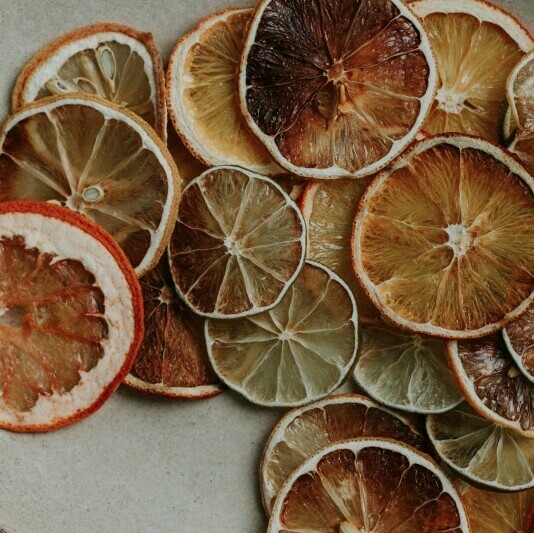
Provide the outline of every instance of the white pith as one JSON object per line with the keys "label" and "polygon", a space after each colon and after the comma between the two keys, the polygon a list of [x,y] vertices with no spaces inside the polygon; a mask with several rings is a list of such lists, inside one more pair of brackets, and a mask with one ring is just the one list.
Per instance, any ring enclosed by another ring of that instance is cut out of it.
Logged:
{"label": "white pith", "polygon": [[447,493],[455,503],[460,519],[459,530],[463,533],[470,533],[468,521],[461,499],[453,485],[440,469],[428,459],[416,452],[410,447],[387,440],[362,438],[360,439],[349,440],[326,447],[295,470],[282,488],[276,500],[266,533],[279,533],[283,531],[293,531],[282,525],[280,517],[283,511],[284,502],[295,481],[304,474],[316,472],[319,462],[330,453],[342,450],[349,450],[356,455],[361,451],[367,448],[378,448],[402,454],[409,460],[410,466],[419,465],[425,468],[439,478],[443,488],[442,493]]}
{"label": "white pith", "polygon": [[[23,109],[8,120],[3,126],[0,136],[0,156],[2,152],[2,148],[7,134],[16,125],[30,117],[44,112],[50,119],[50,112],[57,108],[71,105],[76,106],[86,106],[95,109],[103,116],[106,121],[113,119],[126,124],[142,141],[142,148],[148,150],[155,156],[162,168],[167,179],[167,195],[159,224],[151,233],[151,243],[142,261],[134,270],[140,278],[151,267],[166,232],[175,198],[179,193],[175,185],[175,176],[167,158],[155,140],[156,134],[154,133],[154,139],[136,121],[126,114],[106,105],[105,101],[99,102],[93,100],[66,96],[56,99],[52,102],[40,105],[35,105],[28,109]],[[73,201],[76,195],[72,195]]]}
{"label": "white pith", "polygon": [[111,384],[123,367],[135,337],[135,320],[131,289],[127,280],[113,256],[102,243],[88,233],[75,226],[55,218],[32,213],[10,213],[0,215],[0,236],[8,238],[19,236],[23,237],[27,247],[36,247],[40,252],[53,254],[60,259],[70,259],[80,261],[86,269],[95,276],[95,284],[104,292],[105,318],[109,327],[108,338],[102,341],[103,354],[95,368],[88,372],[80,372],[80,382],[66,394],[55,392],[49,396],[41,395],[32,409],[26,412],[13,411],[0,397],[0,425],[25,427],[43,425],[52,426],[89,407],[97,401],[107,386]]}
{"label": "white pith", "polygon": [[399,10],[400,14],[409,20],[418,31],[421,41],[419,48],[424,55],[429,67],[428,84],[426,92],[420,99],[421,106],[418,117],[410,131],[402,138],[393,142],[389,152],[376,162],[353,173],[336,165],[326,168],[316,169],[308,167],[300,167],[292,163],[282,155],[273,137],[263,133],[249,112],[246,103],[246,95],[249,88],[246,81],[247,58],[254,41],[256,33],[264,12],[271,0],[264,0],[257,9],[249,26],[248,36],[244,44],[239,77],[239,88],[241,109],[249,126],[254,133],[263,143],[278,163],[289,172],[304,177],[320,179],[333,179],[345,177],[353,177],[357,178],[373,174],[384,167],[402,153],[407,146],[414,140],[422,127],[434,99],[438,83],[437,67],[428,36],[423,26],[411,10],[400,0],[388,0]]}

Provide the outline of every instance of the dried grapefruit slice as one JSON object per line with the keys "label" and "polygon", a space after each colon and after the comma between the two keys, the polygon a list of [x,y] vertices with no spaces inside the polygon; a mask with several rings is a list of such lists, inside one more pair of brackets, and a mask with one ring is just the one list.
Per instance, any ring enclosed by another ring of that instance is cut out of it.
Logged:
{"label": "dried grapefruit slice", "polygon": [[61,37],[44,48],[29,61],[18,77],[12,98],[13,111],[17,111],[26,104],[48,96],[78,93],[86,93],[102,97],[135,113],[149,123],[162,138],[166,135],[166,115],[164,73],[161,57],[151,34],[140,32],[130,27],[111,23],[101,23],[80,28]]}
{"label": "dried grapefruit slice", "polygon": [[130,369],[143,336],[143,313],[141,291],[135,274],[124,254],[109,235],[90,221],[66,209],[41,202],[7,202],[0,204],[0,427],[16,431],[47,431],[78,421],[98,409],[113,392]]}
{"label": "dried grapefruit slice", "polygon": [[208,398],[220,394],[224,389],[211,367],[208,358],[204,334],[204,319],[194,313],[178,299],[169,269],[166,253],[160,261],[157,267],[140,279],[144,302],[145,326],[145,337],[131,371],[125,380],[125,384],[135,389],[151,394],[173,398],[192,399]]}
{"label": "dried grapefruit slice", "polygon": [[262,174],[270,175],[282,173],[282,169],[276,164],[266,149],[250,130],[240,110],[238,90],[238,73],[246,27],[251,18],[252,8],[241,9],[230,8],[209,16],[202,20],[178,42],[171,55],[167,69],[167,100],[172,123],[192,153],[208,166],[229,165],[241,166]]}
{"label": "dried grapefruit slice", "polygon": [[178,292],[184,301],[199,314],[219,318],[238,317],[258,313],[277,304],[289,288],[303,266],[305,251],[305,224],[299,209],[290,197],[272,180],[236,167],[219,167],[207,171],[189,184],[184,190],[175,229],[169,246],[171,270]]}
{"label": "dried grapefruit slice", "polygon": [[263,313],[234,320],[217,320],[209,319],[206,323],[206,337],[211,363],[222,381],[254,403],[269,406],[298,406],[324,397],[337,388],[346,377],[355,359],[357,347],[357,319],[355,302],[346,284],[336,275],[325,267],[316,263],[307,262],[288,292],[277,306]]}
{"label": "dried grapefruit slice", "polygon": [[493,5],[481,0],[419,0],[409,5],[423,21],[436,56],[440,81],[437,94],[430,113],[423,126],[430,134],[457,132],[480,136],[497,143],[498,133],[497,129],[500,107],[505,96],[507,76],[524,54],[534,48],[532,37],[512,16]]}
{"label": "dried grapefruit slice", "polygon": [[508,325],[503,331],[504,339],[509,353],[514,360],[517,366],[530,381],[534,383],[534,308],[531,308],[516,321]]}
{"label": "dried grapefruit slice", "polygon": [[466,402],[460,406],[443,414],[431,415],[427,418],[427,431],[437,453],[446,464],[471,482],[496,490],[505,491],[516,491],[534,487],[534,450],[533,441],[510,429],[497,425],[475,413]]}
{"label": "dried grapefruit slice", "polygon": [[408,333],[387,326],[379,321],[374,324],[366,324],[361,330],[361,345],[354,373],[354,379],[361,388],[374,399],[390,407],[410,412],[425,414],[444,412],[464,401],[447,363],[444,341]]}
{"label": "dried grapefruit slice", "polygon": [[360,321],[364,323],[379,316],[378,311],[367,296],[355,275],[352,265],[350,249],[353,222],[357,211],[359,202],[369,183],[369,179],[355,180],[351,178],[326,182],[310,182],[306,187],[299,203],[307,224],[308,235],[307,257],[330,268],[335,272],[348,284],[354,295],[357,303]]}
{"label": "dried grapefruit slice", "polygon": [[242,110],[253,131],[263,142],[281,166],[295,174],[316,178],[326,178],[368,175],[383,167],[403,151],[415,137],[432,103],[437,82],[436,68],[426,33],[412,11],[399,0],[356,1],[344,0],[335,3],[325,0],[303,3],[299,0],[262,0],[253,17],[243,51],[240,78],[240,94]]}
{"label": "dried grapefruit slice", "polygon": [[293,473],[280,492],[275,504],[267,533],[299,533],[303,532],[326,533],[358,533],[362,532],[399,533],[432,532],[469,533],[469,526],[461,499],[452,484],[441,470],[430,459],[413,448],[383,439],[357,439],[326,447],[302,465]]}
{"label": "dried grapefruit slice", "polygon": [[499,333],[481,339],[448,343],[447,351],[452,371],[465,397],[471,405],[480,415],[497,424],[514,429],[528,437],[534,438],[534,386],[521,372],[508,352],[504,340]]}
{"label": "dried grapefruit slice", "polygon": [[135,115],[97,97],[76,95],[71,97],[52,97],[35,102],[7,119],[0,132],[0,201],[19,200],[52,201],[84,214],[107,230],[120,244],[140,276],[156,264],[170,238],[180,196],[178,172],[170,154],[161,140],[147,124]]}
{"label": "dried grapefruit slice", "polygon": [[389,438],[403,442],[419,449],[425,449],[425,439],[409,419],[382,407],[365,397],[353,394],[331,396],[308,406],[292,410],[280,420],[271,433],[264,449],[260,470],[262,496],[265,509],[269,514],[279,491],[292,472],[308,459],[325,447],[344,440],[362,437]]}
{"label": "dried grapefruit slice", "polygon": [[534,533],[528,526],[529,511],[534,503],[534,489],[513,493],[498,493],[485,490],[481,490],[471,487],[461,496],[472,532],[483,533]]}
{"label": "dried grapefruit slice", "polygon": [[525,312],[534,297],[534,179],[509,154],[487,141],[459,135],[444,135],[420,142],[400,158],[373,182],[362,199],[355,223],[353,237],[353,258],[355,271],[371,299],[384,315],[402,328],[418,333],[454,338],[476,338],[498,330]]}

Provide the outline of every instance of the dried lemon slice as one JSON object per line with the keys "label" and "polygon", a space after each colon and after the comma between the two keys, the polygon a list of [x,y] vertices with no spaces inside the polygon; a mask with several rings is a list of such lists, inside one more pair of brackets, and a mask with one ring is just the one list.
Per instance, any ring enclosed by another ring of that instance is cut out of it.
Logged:
{"label": "dried lemon slice", "polygon": [[402,328],[418,333],[453,338],[475,338],[497,331],[526,311],[534,296],[534,178],[504,150],[484,140],[458,135],[445,135],[422,141],[399,159],[373,182],[362,199],[355,223],[353,237],[353,257],[355,271],[371,299],[383,314]]}
{"label": "dried lemon slice", "polygon": [[101,23],[80,28],[61,37],[44,48],[28,62],[18,77],[12,98],[14,112],[30,102],[49,96],[82,93],[100,96],[137,114],[152,126],[163,139],[166,134],[166,116],[164,74],[161,58],[151,33],[144,33],[127,26],[110,23]]}

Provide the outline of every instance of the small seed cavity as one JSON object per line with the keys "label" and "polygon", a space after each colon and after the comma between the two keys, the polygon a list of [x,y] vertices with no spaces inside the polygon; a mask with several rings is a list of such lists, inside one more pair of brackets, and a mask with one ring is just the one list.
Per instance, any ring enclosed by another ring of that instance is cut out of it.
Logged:
{"label": "small seed cavity", "polygon": [[103,197],[104,193],[100,187],[87,187],[89,188],[85,189],[82,195],[84,201],[87,202],[95,202],[99,200]]}
{"label": "small seed cavity", "polygon": [[46,87],[50,93],[55,94],[53,95],[60,94],[66,94],[79,91],[78,90],[77,86],[70,82],[61,79],[56,77],[50,80],[46,83]]}
{"label": "small seed cavity", "polygon": [[106,45],[102,45],[97,48],[96,53],[97,60],[99,67],[110,85],[113,90],[115,85],[117,70],[116,59],[114,54],[110,47]]}
{"label": "small seed cavity", "polygon": [[98,93],[98,89],[97,88],[93,82],[85,78],[75,78],[74,81],[79,90],[83,92],[96,95]]}

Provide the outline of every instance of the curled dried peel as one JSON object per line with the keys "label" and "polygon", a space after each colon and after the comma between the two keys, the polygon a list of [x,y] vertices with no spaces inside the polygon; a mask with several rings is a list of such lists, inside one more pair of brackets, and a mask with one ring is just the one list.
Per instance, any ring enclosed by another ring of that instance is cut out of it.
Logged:
{"label": "curled dried peel", "polygon": [[534,183],[531,176],[507,154],[492,144],[473,138],[456,135],[431,138],[419,143],[372,183],[363,199],[355,222],[353,238],[354,267],[359,278],[373,301],[382,313],[401,327],[416,332],[455,338],[476,338],[497,330],[524,312],[533,298],[534,240]]}

